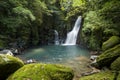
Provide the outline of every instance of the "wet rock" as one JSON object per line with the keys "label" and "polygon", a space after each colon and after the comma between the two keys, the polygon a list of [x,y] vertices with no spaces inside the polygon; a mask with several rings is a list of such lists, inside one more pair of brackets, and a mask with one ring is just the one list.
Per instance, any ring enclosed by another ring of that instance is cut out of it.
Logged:
{"label": "wet rock", "polygon": [[95,61],[98,56],[99,55],[91,55],[90,60]]}
{"label": "wet rock", "polygon": [[5,54],[9,55],[14,56],[14,55],[10,50],[4,49],[1,51],[0,52],[1,54]]}
{"label": "wet rock", "polygon": [[30,59],[24,62],[27,64],[34,63],[38,62],[34,59]]}

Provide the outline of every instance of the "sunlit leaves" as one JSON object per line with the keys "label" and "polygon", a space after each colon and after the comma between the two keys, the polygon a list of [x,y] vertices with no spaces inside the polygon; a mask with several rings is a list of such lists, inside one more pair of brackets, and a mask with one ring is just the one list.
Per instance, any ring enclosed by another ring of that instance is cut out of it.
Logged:
{"label": "sunlit leaves", "polygon": [[25,0],[8,0],[12,7],[13,6],[15,7],[20,6],[24,6],[24,7],[29,3]]}
{"label": "sunlit leaves", "polygon": [[[81,7],[76,7],[70,10],[70,12],[67,13],[66,21],[69,18],[73,16],[78,15],[78,16],[81,15],[87,9],[84,7],[81,6]],[[78,15],[78,14],[80,14]]]}
{"label": "sunlit leaves", "polygon": [[20,7],[13,8],[13,12],[18,15],[20,15],[25,18],[27,19],[31,19],[29,20],[33,21],[35,20],[35,16],[32,14],[30,10],[24,8],[19,6]]}
{"label": "sunlit leaves", "polygon": [[109,35],[119,35],[119,31],[118,31],[114,29],[105,29],[104,32],[104,34]]}
{"label": "sunlit leaves", "polygon": [[16,17],[12,18],[14,17],[10,17],[6,18],[5,17],[1,19],[1,24],[2,22],[4,26],[5,25],[7,27],[12,27],[10,28],[14,27],[12,28],[18,27],[19,27],[19,26],[22,22],[22,20],[20,18]]}
{"label": "sunlit leaves", "polygon": [[73,0],[73,2],[72,6],[74,7],[78,6],[76,7],[80,6],[79,7],[82,5],[85,5],[85,0]]}

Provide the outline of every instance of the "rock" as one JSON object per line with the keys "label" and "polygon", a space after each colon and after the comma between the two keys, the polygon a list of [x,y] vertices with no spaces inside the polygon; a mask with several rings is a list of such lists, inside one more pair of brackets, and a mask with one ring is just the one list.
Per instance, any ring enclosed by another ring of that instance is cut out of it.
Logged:
{"label": "rock", "polygon": [[120,57],[118,57],[111,65],[111,69],[116,71],[120,71]]}
{"label": "rock", "polygon": [[97,63],[100,67],[104,67],[105,66],[109,67],[112,62],[117,58],[120,56],[120,44],[119,44],[114,47],[107,50],[100,55],[97,59]]}
{"label": "rock", "polygon": [[119,73],[116,80],[120,80],[120,73]]}
{"label": "rock", "polygon": [[25,62],[27,64],[38,62],[34,59],[30,59]]}
{"label": "rock", "polygon": [[82,76],[87,76],[93,74],[100,72],[100,70],[95,68],[91,66],[92,71],[88,72],[82,74]]}
{"label": "rock", "polygon": [[90,60],[95,61],[98,56],[99,55],[91,55],[90,58]]}
{"label": "rock", "polygon": [[98,55],[100,53],[97,51],[90,51],[90,54],[93,55]]}
{"label": "rock", "polygon": [[42,64],[36,63],[32,64],[28,64],[21,68],[17,71],[11,76],[7,79],[10,80],[72,80],[74,75],[73,76],[73,71],[71,69],[64,66],[51,64],[44,64],[40,63]]}
{"label": "rock", "polygon": [[89,64],[94,67],[99,68],[98,64],[96,62],[96,58],[99,56],[97,55],[91,55],[90,60],[93,61]]}
{"label": "rock", "polygon": [[111,48],[117,44],[119,44],[120,42],[120,38],[117,36],[113,36],[111,37],[106,41],[104,42],[102,46],[102,50],[104,51],[110,48]]}
{"label": "rock", "polygon": [[5,49],[5,50],[0,51],[1,54],[5,54],[13,56],[15,55],[9,50]]}
{"label": "rock", "polygon": [[101,71],[101,72],[87,76],[82,77],[78,80],[114,80],[114,73],[113,73],[110,71]]}
{"label": "rock", "polygon": [[13,54],[16,55],[20,54],[20,50],[19,52],[17,48],[12,48],[10,49]]}
{"label": "rock", "polygon": [[19,59],[15,57],[8,55],[4,54],[0,54],[0,80],[4,80],[11,74],[24,65],[23,62]]}

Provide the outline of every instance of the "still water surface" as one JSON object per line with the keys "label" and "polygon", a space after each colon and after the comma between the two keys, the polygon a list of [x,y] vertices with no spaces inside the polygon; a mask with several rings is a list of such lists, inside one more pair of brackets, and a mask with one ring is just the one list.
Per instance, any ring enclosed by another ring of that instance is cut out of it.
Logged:
{"label": "still water surface", "polygon": [[24,53],[26,54],[21,55],[23,58],[28,59],[34,59],[38,61],[38,62],[49,63],[66,63],[67,61],[71,61],[76,58],[79,57],[86,57],[86,58],[90,56],[89,51],[84,48],[81,47],[76,45],[72,46],[68,46],[56,45],[47,45],[49,46],[44,46],[32,49],[29,50]]}

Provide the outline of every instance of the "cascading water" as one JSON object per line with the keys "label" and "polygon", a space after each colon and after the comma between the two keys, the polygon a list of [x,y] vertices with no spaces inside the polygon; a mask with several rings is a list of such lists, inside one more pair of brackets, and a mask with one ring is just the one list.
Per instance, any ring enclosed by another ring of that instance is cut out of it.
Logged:
{"label": "cascading water", "polygon": [[77,36],[80,28],[82,18],[83,17],[79,16],[75,23],[74,27],[71,32],[67,33],[67,38],[64,44],[62,45],[76,45]]}
{"label": "cascading water", "polygon": [[59,35],[57,31],[55,30],[54,29],[55,37],[55,45],[59,45]]}

